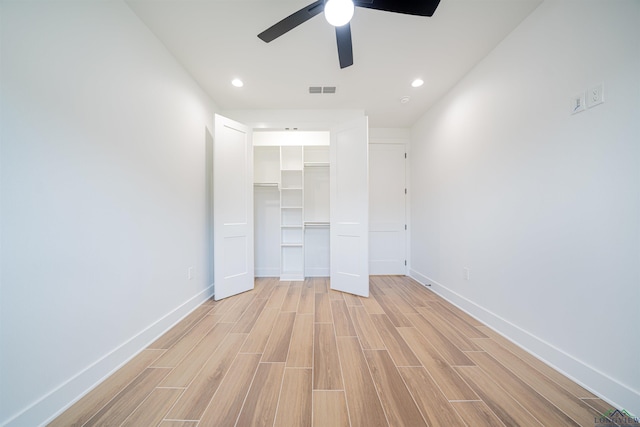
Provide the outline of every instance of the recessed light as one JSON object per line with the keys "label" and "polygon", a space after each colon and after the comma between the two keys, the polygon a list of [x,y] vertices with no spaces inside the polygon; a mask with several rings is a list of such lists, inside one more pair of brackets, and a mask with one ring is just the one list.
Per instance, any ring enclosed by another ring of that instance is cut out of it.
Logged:
{"label": "recessed light", "polygon": [[411,84],[412,87],[416,88],[422,86],[424,83],[425,82],[421,79],[415,79]]}
{"label": "recessed light", "polygon": [[403,105],[404,104],[408,103],[410,100],[411,99],[407,96],[405,96],[400,99],[400,101]]}
{"label": "recessed light", "polygon": [[233,79],[232,82],[231,82],[233,86],[238,87],[238,88],[243,87],[244,84],[243,81],[237,78]]}

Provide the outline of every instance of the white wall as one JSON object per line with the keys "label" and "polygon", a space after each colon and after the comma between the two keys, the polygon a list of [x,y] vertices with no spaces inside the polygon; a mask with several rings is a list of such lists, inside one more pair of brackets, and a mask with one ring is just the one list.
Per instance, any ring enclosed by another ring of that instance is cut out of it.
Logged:
{"label": "white wall", "polygon": [[[144,347],[150,341],[209,296],[212,277],[208,257],[210,241],[209,215],[211,163],[204,154],[211,152],[214,104],[124,3],[116,1],[5,2],[1,4],[2,30],[1,263],[1,367],[0,424],[32,426],[42,423]],[[187,267],[194,267],[194,279],[187,280]]]}
{"label": "white wall", "polygon": [[[640,415],[640,215],[640,2],[634,0],[564,1],[547,0],[414,126],[412,136],[412,275],[525,347],[619,407]],[[570,115],[571,96],[603,81],[606,102],[576,115]],[[470,268],[469,281],[463,279],[463,267]]]}
{"label": "white wall", "polygon": [[285,128],[309,131],[325,131],[330,129],[335,126],[365,116],[364,110],[354,109],[318,110],[306,109],[297,109],[295,110],[227,110],[222,113],[226,116],[256,129],[273,130],[284,130]]}

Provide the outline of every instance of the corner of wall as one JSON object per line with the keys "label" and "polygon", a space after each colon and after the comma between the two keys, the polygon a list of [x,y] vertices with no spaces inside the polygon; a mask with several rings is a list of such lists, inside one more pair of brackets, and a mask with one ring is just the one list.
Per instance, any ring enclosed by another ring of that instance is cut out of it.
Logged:
{"label": "corner of wall", "polygon": [[[442,284],[415,270],[410,269],[409,276],[441,297],[471,316],[475,318],[505,338],[523,349],[554,369],[607,402],[616,408],[636,408],[640,402],[640,393],[617,380],[578,359],[516,325],[484,307],[479,305],[459,294]],[[597,390],[591,385],[598,384]]]}
{"label": "corner of wall", "polygon": [[[49,423],[97,386],[109,376],[119,369],[132,359],[158,338],[182,320],[213,295],[213,285],[204,290],[154,322],[142,331],[125,342],[100,359],[81,371],[76,375],[29,406],[2,425],[7,427],[20,426],[34,426],[42,423],[41,414],[54,414],[46,420],[43,424]],[[69,403],[69,396],[78,396],[73,400]]]}

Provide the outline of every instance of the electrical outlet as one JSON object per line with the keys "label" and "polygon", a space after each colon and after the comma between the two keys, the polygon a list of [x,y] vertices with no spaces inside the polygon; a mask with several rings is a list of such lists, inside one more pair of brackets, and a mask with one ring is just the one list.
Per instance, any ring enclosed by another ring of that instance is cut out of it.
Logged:
{"label": "electrical outlet", "polygon": [[463,269],[463,278],[468,281],[470,277],[470,272],[469,268],[465,267]]}
{"label": "electrical outlet", "polygon": [[590,88],[587,92],[587,107],[591,108],[604,102],[604,91],[603,84],[601,83]]}
{"label": "electrical outlet", "polygon": [[192,280],[193,276],[193,271],[194,267],[190,267],[188,268],[188,272],[187,276],[189,280]]}

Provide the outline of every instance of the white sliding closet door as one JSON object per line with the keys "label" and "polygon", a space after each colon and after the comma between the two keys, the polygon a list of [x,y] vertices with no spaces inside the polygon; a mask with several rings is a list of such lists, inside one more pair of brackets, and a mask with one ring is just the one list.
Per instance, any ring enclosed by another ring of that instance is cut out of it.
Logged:
{"label": "white sliding closet door", "polygon": [[251,131],[248,127],[216,114],[215,119],[214,146],[214,204],[213,208],[214,238],[214,269],[215,301],[253,289],[254,285],[253,185],[253,149],[251,137]]}
{"label": "white sliding closet door", "polygon": [[367,297],[369,296],[368,243],[368,119],[363,117],[333,129],[331,133],[330,158],[330,187],[330,284],[332,289]]}

